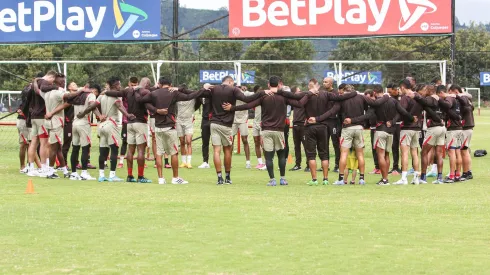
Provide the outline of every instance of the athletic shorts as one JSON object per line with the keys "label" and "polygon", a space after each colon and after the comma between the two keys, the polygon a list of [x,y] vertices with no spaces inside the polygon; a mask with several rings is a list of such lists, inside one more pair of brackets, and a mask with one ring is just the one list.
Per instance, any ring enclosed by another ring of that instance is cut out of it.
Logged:
{"label": "athletic shorts", "polygon": [[352,126],[354,127],[343,128],[341,132],[340,146],[346,148],[350,149],[354,146],[356,148],[364,148],[364,144],[363,127],[361,126]]}
{"label": "athletic shorts", "polygon": [[193,124],[192,120],[185,122],[180,122],[179,120],[176,124],[177,133],[178,137],[191,136],[194,134]]}
{"label": "athletic shorts", "polygon": [[402,146],[406,146],[412,148],[420,148],[419,140],[421,133],[421,131],[409,130],[401,130],[400,137],[400,145]]}
{"label": "athletic shorts", "polygon": [[73,125],[72,134],[72,142],[73,146],[78,146],[85,147],[89,145],[91,145],[91,126],[89,125]]}
{"label": "athletic shorts", "polygon": [[44,119],[32,119],[31,122],[32,126],[31,131],[31,138],[34,137],[45,138],[49,138],[49,134],[47,130],[44,125]]}
{"label": "athletic shorts", "polygon": [[284,132],[274,131],[267,131],[267,130],[262,132],[263,138],[263,147],[266,152],[272,152],[282,150],[284,149],[286,144],[285,143]]}
{"label": "athletic shorts", "polygon": [[30,138],[30,133],[31,129],[29,128],[27,128],[26,121],[27,120],[19,119],[17,121],[17,126],[19,137],[19,143],[24,144],[29,144]]}
{"label": "athletic shorts", "polygon": [[438,126],[436,127],[429,127],[427,130],[424,141],[423,145],[438,146],[444,146],[445,144],[445,140],[446,128],[442,126]]}
{"label": "athletic shorts", "polygon": [[149,123],[150,134],[153,135],[155,134],[155,118],[150,118]]}
{"label": "athletic shorts", "polygon": [[261,133],[261,131],[262,133],[260,124],[254,122],[253,125],[253,129],[252,127],[253,131],[252,129],[253,135],[254,137],[258,137],[262,135]]}
{"label": "athletic shorts", "polygon": [[112,145],[116,145],[116,147],[119,147],[119,142],[118,137],[119,139],[120,134],[119,130],[116,124],[112,121],[106,121],[100,124],[100,138],[99,147],[103,148],[105,147],[109,147]]}
{"label": "athletic shorts", "polygon": [[323,125],[311,125],[306,127],[304,139],[305,139],[305,144],[304,142],[305,147],[306,155],[307,160],[316,160],[317,151],[318,149],[318,154],[321,160],[329,160],[329,153],[328,142],[329,142],[327,138],[328,134],[328,129]]}
{"label": "athletic shorts", "polygon": [[234,123],[232,126],[232,134],[233,136],[237,135],[238,131],[239,131],[241,136],[248,136],[248,123]]}
{"label": "athletic shorts", "polygon": [[148,128],[147,124],[143,123],[128,123],[128,135],[127,140],[128,144],[133,145],[139,145],[147,143],[147,136]]}
{"label": "athletic shorts", "polygon": [[376,131],[374,136],[375,144],[374,148],[376,149],[379,148],[385,150],[385,152],[389,153],[392,151],[393,139],[393,135],[383,131]]}
{"label": "athletic shorts", "polygon": [[460,149],[463,141],[463,131],[461,130],[454,130],[450,131],[447,131],[446,134],[446,138],[445,142],[446,148],[447,150],[452,149]]}
{"label": "athletic shorts", "polygon": [[63,127],[59,127],[54,129],[49,129],[49,141],[48,139],[49,144],[54,144],[58,143],[61,145],[63,145],[63,135],[64,137]]}
{"label": "athletic shorts", "polygon": [[211,138],[213,146],[231,146],[233,142],[232,128],[222,125],[214,123],[212,123],[210,129],[211,127]]}
{"label": "athletic shorts", "polygon": [[346,168],[350,170],[357,170],[359,166],[357,157],[356,152],[357,151],[353,150],[349,152],[347,159],[347,164]]}
{"label": "athletic shorts", "polygon": [[156,137],[157,155],[162,156],[166,153],[171,156],[177,154],[178,154],[178,141],[177,132],[175,129],[169,128],[156,128],[155,131]]}
{"label": "athletic shorts", "polygon": [[473,132],[473,129],[462,130],[462,143],[461,148],[462,150],[466,150],[471,147],[470,146]]}

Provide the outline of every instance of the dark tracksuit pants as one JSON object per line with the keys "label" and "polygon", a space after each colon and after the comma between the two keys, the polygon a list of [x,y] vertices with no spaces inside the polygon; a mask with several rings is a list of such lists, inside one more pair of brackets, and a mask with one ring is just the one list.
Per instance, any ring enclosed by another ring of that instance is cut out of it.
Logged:
{"label": "dark tracksuit pants", "polygon": [[211,132],[210,127],[210,123],[209,119],[207,119],[203,118],[201,125],[202,144],[202,148],[203,162],[209,163],[209,148]]}
{"label": "dark tracksuit pants", "polygon": [[328,119],[327,124],[327,131],[328,129],[327,138],[327,145],[329,149],[329,142],[330,138],[331,138],[335,153],[335,167],[339,167],[340,155],[340,145],[341,129],[340,120],[337,118],[333,119]]}
{"label": "dark tracksuit pants", "polygon": [[[295,158],[296,160],[295,164],[296,166],[301,167],[302,157],[301,145],[303,144],[303,149],[304,147],[306,151],[305,138],[305,125],[295,124],[294,123],[292,133],[293,131],[293,137],[295,154]],[[306,152],[305,150],[306,166],[307,168],[308,166],[308,161],[306,157]]]}

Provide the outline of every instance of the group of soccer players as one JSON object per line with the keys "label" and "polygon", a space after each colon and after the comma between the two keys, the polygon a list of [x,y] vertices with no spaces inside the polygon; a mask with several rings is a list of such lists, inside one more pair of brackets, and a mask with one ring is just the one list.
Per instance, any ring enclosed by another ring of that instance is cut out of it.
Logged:
{"label": "group of soccer players", "polygon": [[[439,83],[416,85],[414,78],[406,78],[399,84],[389,84],[387,94],[379,84],[361,94],[349,85],[342,84],[335,90],[333,78],[324,78],[322,87],[316,79],[311,79],[305,92],[298,87],[287,88],[279,77],[270,77],[267,88],[254,87],[254,92],[248,92],[246,87],[236,87],[232,76],[225,77],[220,85],[205,84],[199,91],[191,91],[184,85],[174,88],[170,79],[163,77],[153,86],[148,78],[131,78],[126,88],[122,88],[121,80],[116,77],[109,78],[104,88],[94,83],[88,83],[82,88],[71,82],[65,92],[65,75],[51,71],[39,76],[22,90],[22,103],[18,111],[21,173],[53,179],[59,178],[56,171],[61,170],[65,178],[73,180],[97,180],[88,173],[92,138],[92,113],[97,119],[97,136],[99,140],[99,182],[120,182],[125,181],[116,175],[116,168],[122,168],[126,158],[127,182],[152,183],[144,174],[147,148],[151,147],[155,158],[159,184],[166,184],[163,168],[172,168],[172,184],[185,184],[189,182],[179,177],[179,150],[182,156],[180,168],[192,168],[191,162],[194,112],[202,107],[202,146],[203,164],[198,168],[209,168],[209,141],[213,146],[213,159],[219,185],[232,183],[231,176],[232,150],[236,135],[240,133],[245,149],[247,169],[251,168],[248,140],[248,109],[255,109],[255,115],[252,129],[258,162],[257,169],[269,171],[268,186],[287,185],[286,168],[291,109],[293,113],[293,135],[296,164],[290,171],[301,170],[302,144],[306,155],[306,171],[311,173],[310,185],[328,185],[330,138],[335,148],[335,171],[340,174],[334,185],[346,184],[345,171],[349,152],[354,152],[358,162],[359,184],[365,184],[364,129],[371,128],[371,142],[376,169],[371,173],[382,175],[377,185],[389,185],[388,175],[398,172],[396,167],[390,171],[390,154],[393,149],[401,149],[401,179],[393,184],[408,184],[408,174],[413,174],[412,184],[427,183],[427,169],[432,163],[437,172],[435,184],[450,183],[472,179],[470,145],[474,123],[472,97],[455,84],[447,88]],[[446,152],[449,158],[449,175],[443,179],[443,156]],[[277,154],[280,178],[276,180],[273,161]],[[136,154],[137,178],[133,174],[133,163]],[[69,171],[67,160],[70,146],[72,148]],[[221,159],[221,150],[224,154],[224,174]],[[409,171],[409,153],[413,158]],[[317,168],[317,155],[322,163]],[[106,164],[110,172],[106,175]]]}

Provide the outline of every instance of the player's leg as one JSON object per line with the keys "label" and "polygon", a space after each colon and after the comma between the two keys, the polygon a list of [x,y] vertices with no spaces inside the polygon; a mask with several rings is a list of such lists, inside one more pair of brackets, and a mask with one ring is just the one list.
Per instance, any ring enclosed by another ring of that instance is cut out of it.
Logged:
{"label": "player's leg", "polygon": [[313,126],[310,126],[306,127],[305,139],[305,143],[306,157],[308,161],[308,165],[311,175],[311,181],[307,183],[311,186],[315,186],[318,185],[316,157],[317,155],[317,146],[316,127],[312,125]]}
{"label": "player's leg", "polygon": [[128,124],[123,122],[122,124],[122,128],[121,135],[122,143],[120,157],[119,161],[118,168],[123,168],[124,164],[124,160],[126,156],[128,144],[127,141],[127,126]]}
{"label": "player's leg", "polygon": [[400,124],[396,124],[395,127],[395,131],[393,135],[393,141],[392,146],[390,150],[385,150],[388,151],[393,152],[393,168],[389,173],[391,174],[398,175],[400,174],[399,163],[400,143],[400,138],[401,128]]}
{"label": "player's leg", "polygon": [[202,148],[203,163],[197,168],[202,168],[207,169],[205,168],[210,168],[209,163],[209,146],[211,135],[210,123],[209,120],[203,120],[201,126],[202,146],[201,150]]}
{"label": "player's leg", "polygon": [[187,159],[187,155],[185,143],[185,131],[184,126],[183,124],[178,122],[176,125],[177,133],[180,144],[181,158],[182,158],[181,163],[179,167],[182,168],[186,168],[187,166],[187,162],[186,164]]}
{"label": "player's leg", "polygon": [[147,134],[147,124],[143,123],[134,123],[133,126],[136,131],[136,136],[135,134],[136,140],[137,155],[138,175],[138,182],[141,183],[151,183],[152,181],[146,178],[145,178],[144,174],[145,166],[145,154],[147,146],[148,141]]}
{"label": "player's leg", "polygon": [[213,160],[215,167],[218,179],[218,185],[220,185],[224,183],[224,181],[222,175],[222,171],[221,152],[222,146],[220,145],[214,145],[213,143]]}
{"label": "player's leg", "polygon": [[186,146],[187,158],[186,162],[187,164],[187,168],[192,169],[192,144],[193,132],[192,132],[189,130],[188,130],[185,136],[185,142]]}
{"label": "player's leg", "polygon": [[68,166],[68,155],[70,148],[72,144],[73,132],[73,127],[72,123],[67,123],[64,125],[63,132],[63,140],[62,153],[65,160]]}
{"label": "player's leg", "polygon": [[226,146],[223,146],[224,157],[225,175],[226,175],[225,182],[226,184],[230,184],[232,183],[231,179],[231,175],[232,157],[232,153],[233,147],[230,145]]}
{"label": "player's leg", "polygon": [[324,127],[319,126],[321,127],[316,127],[316,132],[317,146],[318,154],[320,158],[321,162],[321,166],[323,171],[323,185],[328,185],[329,183],[328,179],[329,169],[329,147],[328,149],[329,143],[327,139],[328,133],[328,128]]}
{"label": "player's leg", "polygon": [[250,169],[251,168],[250,157],[250,146],[248,140],[249,131],[248,127],[248,123],[242,123],[244,124],[240,124],[239,129],[240,127],[240,133],[242,141],[246,159],[246,169]]}
{"label": "player's leg", "polygon": [[[331,139],[335,154],[335,161],[334,172],[338,172],[339,168],[340,154],[341,156],[340,149],[340,141],[341,127],[338,122],[333,123],[335,124],[329,125],[328,130],[329,139]],[[329,144],[327,144],[328,149],[329,148]]]}
{"label": "player's leg", "polygon": [[302,155],[302,150],[301,146],[303,137],[301,135],[301,129],[304,126],[294,125],[292,130],[293,134],[293,138],[295,157],[295,166],[289,170],[292,171],[296,171],[301,169]]}

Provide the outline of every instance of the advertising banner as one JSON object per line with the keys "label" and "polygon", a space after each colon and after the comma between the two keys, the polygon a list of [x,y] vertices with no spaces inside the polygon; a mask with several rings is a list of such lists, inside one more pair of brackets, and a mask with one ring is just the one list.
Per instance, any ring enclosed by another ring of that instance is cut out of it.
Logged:
{"label": "advertising banner", "polygon": [[324,77],[332,77],[336,81],[342,78],[342,83],[353,85],[363,84],[368,85],[382,84],[382,72],[378,71],[371,72],[349,71],[343,71],[340,76],[335,73],[335,71],[325,71]]}
{"label": "advertising banner", "polygon": [[230,0],[229,33],[230,38],[262,38],[279,37],[364,36],[426,34],[448,34],[453,32],[453,0]]}
{"label": "advertising banner", "polygon": [[[222,79],[226,76],[231,76],[235,81],[236,83],[237,79],[234,70],[201,70],[200,73],[200,83],[206,83],[215,84],[222,83]],[[244,71],[246,72],[242,72],[241,83],[242,84],[254,84],[255,82],[255,71]]]}
{"label": "advertising banner", "polygon": [[161,19],[160,0],[148,0],[142,1],[132,0],[18,0],[1,0],[0,5],[0,43],[39,42],[113,41],[122,40],[159,40]]}
{"label": "advertising banner", "polygon": [[490,72],[480,72],[480,86],[490,86]]}

